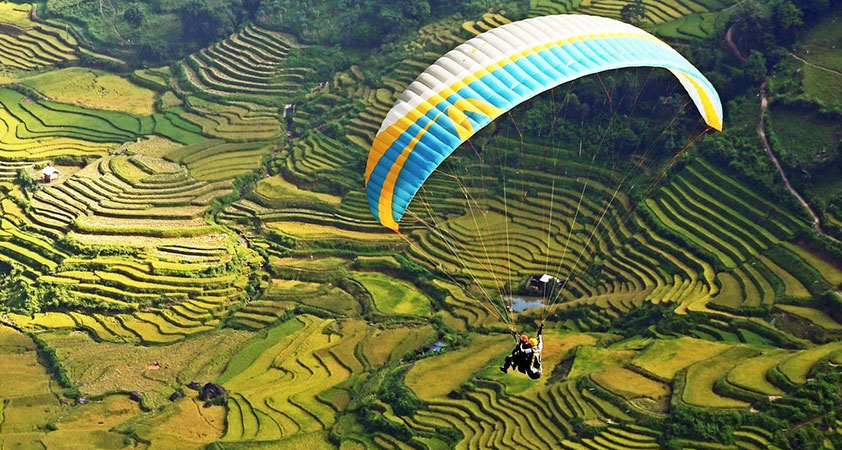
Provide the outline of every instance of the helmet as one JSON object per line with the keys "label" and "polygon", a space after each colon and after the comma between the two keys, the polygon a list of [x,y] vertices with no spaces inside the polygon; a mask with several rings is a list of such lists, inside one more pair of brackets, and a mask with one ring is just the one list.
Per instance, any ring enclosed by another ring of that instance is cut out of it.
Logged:
{"label": "helmet", "polygon": [[533,347],[537,346],[538,342],[537,339],[533,338],[532,338],[528,340],[529,345]]}
{"label": "helmet", "polygon": [[528,340],[528,336],[524,334],[520,336],[520,340],[523,342],[527,342]]}

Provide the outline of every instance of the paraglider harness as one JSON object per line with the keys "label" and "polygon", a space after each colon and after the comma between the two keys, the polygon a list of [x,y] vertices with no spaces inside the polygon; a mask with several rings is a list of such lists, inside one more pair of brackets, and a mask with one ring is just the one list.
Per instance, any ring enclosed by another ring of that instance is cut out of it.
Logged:
{"label": "paraglider harness", "polygon": [[514,367],[520,372],[526,374],[532,379],[539,379],[542,373],[541,354],[543,346],[542,335],[543,323],[539,328],[537,335],[537,344],[533,346],[528,343],[528,340],[524,339],[525,335],[518,342],[518,334],[512,330],[513,336],[517,342],[515,347],[510,355],[505,357],[505,364],[500,368],[502,372],[507,372],[509,367]]}

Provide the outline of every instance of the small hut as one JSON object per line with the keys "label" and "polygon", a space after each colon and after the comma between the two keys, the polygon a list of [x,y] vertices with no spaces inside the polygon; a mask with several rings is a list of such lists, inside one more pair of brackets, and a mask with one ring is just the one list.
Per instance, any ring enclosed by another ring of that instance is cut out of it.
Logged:
{"label": "small hut", "polygon": [[535,275],[531,277],[526,285],[536,291],[543,292],[552,292],[559,288],[562,282],[559,278],[548,274],[544,274],[540,275]]}
{"label": "small hut", "polygon": [[41,170],[42,177],[43,183],[49,183],[54,180],[58,179],[60,175],[60,171],[53,167],[48,165]]}

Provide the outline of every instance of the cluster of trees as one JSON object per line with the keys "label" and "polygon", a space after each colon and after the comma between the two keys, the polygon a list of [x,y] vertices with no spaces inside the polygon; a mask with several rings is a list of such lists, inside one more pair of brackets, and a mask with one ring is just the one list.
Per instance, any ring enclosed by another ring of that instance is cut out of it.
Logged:
{"label": "cluster of trees", "polygon": [[[580,148],[583,159],[602,167],[619,169],[631,163],[630,155],[647,153],[650,169],[670,159],[683,149],[699,131],[698,127],[699,117],[687,102],[685,91],[669,72],[654,67],[612,72],[584,78],[568,83],[523,104],[511,111],[507,120],[498,120],[492,132],[497,136],[518,140],[521,136],[525,140],[552,140],[554,146],[569,149]],[[519,148],[507,152],[503,159],[482,158],[488,162],[500,159],[501,163],[512,167],[521,165],[530,170],[556,170],[541,161],[535,168],[526,161],[520,161],[521,155]],[[648,186],[648,183],[635,183],[639,186]],[[480,135],[479,141],[483,140],[486,133]]]}
{"label": "cluster of trees", "polygon": [[9,311],[29,315],[48,310],[72,307],[87,307],[95,309],[101,305],[83,304],[69,293],[66,288],[50,284],[31,284],[23,279],[23,273],[21,269],[5,263],[0,263],[0,271],[4,275],[0,275],[0,312]]}
{"label": "cluster of trees", "polygon": [[[229,35],[246,22],[255,18],[261,4],[261,0],[189,0],[176,7],[166,9],[160,1],[149,2],[145,9],[154,14],[176,13],[181,23],[181,39],[174,39],[170,36],[160,36],[160,31],[153,30],[149,33],[143,33],[144,39],[138,43],[138,54],[143,61],[154,63],[161,62],[180,57],[184,54],[206,46]],[[138,3],[133,3],[123,12],[123,19],[137,28],[144,24],[145,13],[144,6]]]}
{"label": "cluster of trees", "polygon": [[835,432],[836,422],[842,415],[842,376],[834,367],[823,364],[814,370],[808,382],[775,402],[764,402],[754,405],[758,412],[732,411],[724,413],[686,406],[677,407],[661,424],[662,443],[666,449],[682,448],[678,439],[687,439],[731,445],[734,441],[734,431],[740,426],[753,426],[774,432],[773,444],[779,447],[806,450],[823,449],[827,440],[835,447],[842,445],[842,436]]}
{"label": "cluster of trees", "polygon": [[393,373],[386,377],[381,387],[379,395],[380,400],[391,406],[395,414],[399,416],[413,416],[422,405],[421,401],[417,399],[410,389],[403,384],[403,379],[409,368],[404,368]]}
{"label": "cluster of trees", "polygon": [[376,47],[434,18],[458,12],[469,13],[484,10],[496,2],[481,0],[472,0],[464,2],[450,2],[443,0],[406,0],[398,2],[386,0],[339,0],[331,2],[325,2],[318,0],[263,0],[258,12],[258,21],[267,26],[288,31],[312,43],[358,48],[367,48]]}
{"label": "cluster of trees", "polygon": [[734,40],[745,54],[749,54],[753,50],[758,51],[758,58],[767,55],[779,56],[779,52],[772,52],[781,47],[786,47],[795,42],[801,27],[805,24],[822,16],[833,7],[830,0],[776,0],[756,1],[740,2],[731,19],[731,23],[735,28]]}

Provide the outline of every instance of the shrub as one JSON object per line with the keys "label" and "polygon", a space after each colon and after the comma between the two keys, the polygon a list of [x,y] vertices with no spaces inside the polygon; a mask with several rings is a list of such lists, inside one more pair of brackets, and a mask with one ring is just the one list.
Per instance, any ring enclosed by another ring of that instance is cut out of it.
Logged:
{"label": "shrub", "polygon": [[697,408],[685,406],[680,406],[674,410],[670,416],[665,420],[662,426],[662,438],[664,443],[678,438],[695,440],[705,442],[711,442],[723,444],[731,444],[734,440],[733,432],[742,423],[742,417],[738,412],[719,413]]}
{"label": "shrub", "polygon": [[358,419],[367,431],[372,432],[381,432],[390,435],[403,442],[409,442],[415,434],[409,427],[402,423],[396,423],[387,419],[378,411],[378,407],[374,400],[370,398],[365,398],[354,411]]}
{"label": "shrub", "polygon": [[[37,338],[37,336],[30,334],[31,339],[32,338],[36,345],[38,355],[42,362],[53,376],[61,387],[74,390],[70,391],[65,394],[78,394],[78,390],[74,389],[64,369],[61,365],[58,357],[54,349],[50,347],[43,341]],[[73,398],[77,397],[69,397]]]}
{"label": "shrub", "polygon": [[390,405],[397,416],[411,416],[415,414],[418,409],[422,404],[415,396],[411,390],[402,384],[403,379],[409,368],[405,368],[395,372],[387,377],[381,387],[379,395],[380,400]]}

